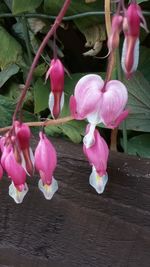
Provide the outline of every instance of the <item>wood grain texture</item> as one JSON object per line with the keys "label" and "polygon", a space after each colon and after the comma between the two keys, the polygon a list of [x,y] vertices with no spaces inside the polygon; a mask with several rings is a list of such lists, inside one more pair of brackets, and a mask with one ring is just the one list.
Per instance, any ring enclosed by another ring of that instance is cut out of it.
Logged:
{"label": "wood grain texture", "polygon": [[150,267],[150,193],[150,161],[117,153],[111,153],[108,167],[109,181],[104,194],[99,195],[89,186],[88,181],[91,170],[82,152],[82,146],[73,144],[63,140],[57,139],[52,139],[58,153],[58,165],[55,176],[59,183],[59,190],[50,201],[45,200],[42,194],[37,187],[38,175],[33,178],[28,178],[29,192],[21,205],[16,205],[8,195],[9,180],[5,177],[0,184],[0,267],[55,267],[59,266],[66,267],[75,267],[79,266],[84,267]]}

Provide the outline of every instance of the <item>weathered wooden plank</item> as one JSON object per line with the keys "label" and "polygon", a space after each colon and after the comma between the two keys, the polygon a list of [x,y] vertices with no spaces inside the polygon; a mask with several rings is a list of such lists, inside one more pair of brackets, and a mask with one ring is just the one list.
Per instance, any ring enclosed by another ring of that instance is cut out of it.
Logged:
{"label": "weathered wooden plank", "polygon": [[63,140],[57,139],[52,139],[58,151],[58,166],[55,176],[59,183],[59,190],[51,201],[45,200],[42,194],[37,187],[38,177],[28,179],[29,187],[29,192],[21,205],[16,205],[8,195],[8,189],[9,181],[6,177],[0,184],[0,212],[1,216],[0,221],[0,266],[33,267],[81,266],[92,267],[98,266],[105,267],[150,267],[150,255],[149,251],[150,243],[150,198],[149,194],[150,186],[150,161],[117,153],[111,153],[108,166],[109,180],[105,193],[99,196],[88,184],[88,179],[90,172],[90,168],[85,158],[82,153],[82,146],[73,144]]}

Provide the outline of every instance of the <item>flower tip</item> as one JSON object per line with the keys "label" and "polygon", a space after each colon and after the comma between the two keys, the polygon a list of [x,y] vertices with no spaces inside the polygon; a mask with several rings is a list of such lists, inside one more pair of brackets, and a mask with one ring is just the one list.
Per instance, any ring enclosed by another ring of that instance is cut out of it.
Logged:
{"label": "flower tip", "polygon": [[26,183],[25,183],[23,188],[22,191],[18,190],[14,184],[13,181],[9,187],[9,196],[12,197],[17,204],[21,204],[24,198],[28,191],[28,187]]}
{"label": "flower tip", "polygon": [[105,175],[101,176],[99,176],[99,174],[95,171],[97,170],[93,169],[91,174],[89,180],[90,185],[95,189],[98,194],[102,194],[104,192],[105,188],[106,185],[108,180],[108,177],[107,172]]}
{"label": "flower tip", "polygon": [[52,183],[50,185],[46,184],[43,184],[42,180],[40,178],[38,185],[39,189],[44,195],[45,199],[50,200],[51,200],[53,196],[58,189],[58,184],[55,178],[53,176],[52,178]]}

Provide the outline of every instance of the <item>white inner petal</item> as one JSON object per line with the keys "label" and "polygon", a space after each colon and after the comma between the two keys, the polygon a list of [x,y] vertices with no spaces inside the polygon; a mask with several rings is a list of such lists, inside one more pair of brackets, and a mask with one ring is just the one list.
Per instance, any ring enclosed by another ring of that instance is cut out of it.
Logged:
{"label": "white inner petal", "polygon": [[48,101],[49,108],[51,112],[52,117],[54,118],[53,114],[54,102],[54,96],[53,92],[50,92],[49,97],[49,103]]}
{"label": "white inner petal", "polygon": [[96,112],[94,112],[88,115],[87,118],[88,122],[92,124],[96,124],[95,125],[101,122],[101,119],[98,111]]}
{"label": "white inner petal", "polygon": [[83,139],[83,142],[86,147],[86,148],[90,148],[95,142],[94,133],[96,125],[94,124],[90,124],[90,128],[88,134],[87,133]]}
{"label": "white inner petal", "polygon": [[121,62],[122,68],[125,73],[127,72],[125,66],[126,53],[127,45],[127,38],[125,38],[123,44],[122,53]]}
{"label": "white inner petal", "polygon": [[52,181],[51,185],[46,185],[48,184],[43,185],[43,183],[41,179],[39,181],[38,186],[40,190],[44,195],[44,197],[48,200],[52,199],[53,196],[58,189],[58,184],[54,177],[52,177]]}
{"label": "white inner petal", "polygon": [[9,196],[13,198],[16,203],[18,204],[22,203],[23,200],[28,191],[28,187],[26,183],[25,182],[24,188],[21,192],[19,191],[18,191],[13,182],[12,182],[10,186],[9,187]]}
{"label": "white inner petal", "polygon": [[64,103],[64,92],[63,92],[61,97],[60,106],[60,110],[62,110]]}
{"label": "white inner petal", "polygon": [[134,49],[134,55],[133,56],[134,60],[133,65],[131,71],[131,73],[135,71],[136,71],[137,67],[138,67],[139,57],[139,37],[136,41]]}
{"label": "white inner petal", "polygon": [[89,182],[91,186],[95,189],[98,194],[102,194],[103,193],[108,180],[108,176],[107,173],[101,177],[100,177],[96,171],[95,167],[93,165],[91,176],[90,174]]}

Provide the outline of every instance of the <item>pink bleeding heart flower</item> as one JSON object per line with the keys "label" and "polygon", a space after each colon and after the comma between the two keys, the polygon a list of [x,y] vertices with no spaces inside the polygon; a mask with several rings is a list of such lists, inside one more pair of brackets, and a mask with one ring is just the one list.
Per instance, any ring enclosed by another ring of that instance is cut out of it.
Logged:
{"label": "pink bleeding heart flower", "polygon": [[57,158],[55,149],[44,133],[40,132],[39,137],[40,135],[40,140],[37,147],[35,151],[35,166],[38,171],[39,171],[41,179],[39,181],[39,185],[38,183],[39,188],[43,193],[46,199],[51,199],[56,191],[58,190],[58,185],[56,180],[54,179],[53,174],[57,164]]}
{"label": "pink bleeding heart flower", "polygon": [[[108,176],[106,171],[107,167],[107,163],[109,151],[108,147],[105,141],[100,135],[97,129],[95,129],[94,133],[95,143],[90,147],[86,147],[86,144],[83,145],[83,151],[86,156],[87,157],[89,162],[92,166],[92,172],[90,176],[89,181],[90,185],[95,188],[95,189],[99,194],[103,193],[106,184],[108,179]],[[89,129],[89,124],[86,129],[86,133],[88,133]]]}
{"label": "pink bleeding heart flower", "polygon": [[110,53],[119,46],[120,37],[120,33],[122,30],[123,18],[124,17],[118,14],[115,14],[112,19],[112,23],[111,32],[110,37],[109,35],[107,46],[108,44],[109,53]]}
{"label": "pink bleeding heart flower", "polygon": [[87,139],[87,145],[90,146],[94,143],[94,135],[93,135],[95,127],[100,121],[99,112],[99,108],[101,104],[101,95],[102,95],[101,91],[104,85],[104,81],[102,79],[99,75],[92,74],[86,75],[79,80],[75,87],[74,94],[74,96],[71,96],[70,101],[70,108],[71,114],[75,119],[80,120],[87,119],[90,124],[90,133],[89,131],[90,138],[85,136],[85,143]]}
{"label": "pink bleeding heart flower", "polygon": [[50,67],[47,72],[46,76],[46,80],[47,80],[49,76],[50,80],[51,86],[51,92],[49,98],[49,108],[51,112],[52,117],[56,119],[59,115],[61,110],[62,110],[64,102],[64,67],[60,60],[58,59],[53,59],[51,62]]}
{"label": "pink bleeding heart flower", "polygon": [[14,199],[17,204],[22,202],[24,197],[28,191],[28,187],[26,183],[26,173],[22,166],[17,162],[12,148],[11,149],[6,158],[5,159],[5,169],[9,177],[11,178],[12,182],[10,186],[9,187],[9,195]]}
{"label": "pink bleeding heart flower", "polygon": [[136,70],[138,65],[139,59],[139,40],[140,30],[140,26],[144,27],[145,30],[148,31],[145,20],[142,14],[142,12],[140,6],[135,2],[137,1],[132,1],[125,13],[125,16],[123,24],[123,28],[125,36],[124,45],[123,43],[122,57],[121,64],[122,62],[122,67],[125,73],[127,78],[129,79]]}
{"label": "pink bleeding heart flower", "polygon": [[108,82],[107,82],[105,86],[105,89],[102,95],[102,98],[100,110],[100,114],[101,120],[104,124],[106,126],[113,129],[119,125],[128,115],[128,110],[124,110],[125,107],[127,103],[128,97],[128,93],[126,88],[124,84],[121,82],[117,80],[112,80]]}
{"label": "pink bleeding heart flower", "polygon": [[15,121],[14,125],[15,127],[15,131],[19,147],[21,151],[22,165],[27,173],[28,175],[32,176],[34,171],[34,158],[32,150],[30,146],[30,142],[31,134],[30,128],[24,123],[18,122],[20,121]]}

